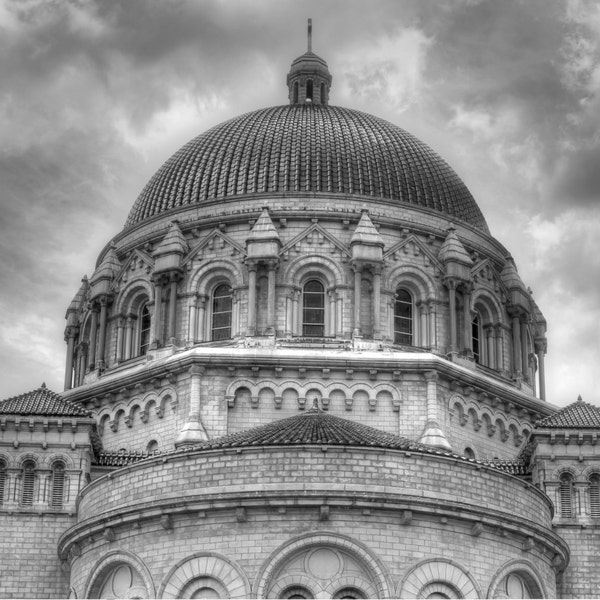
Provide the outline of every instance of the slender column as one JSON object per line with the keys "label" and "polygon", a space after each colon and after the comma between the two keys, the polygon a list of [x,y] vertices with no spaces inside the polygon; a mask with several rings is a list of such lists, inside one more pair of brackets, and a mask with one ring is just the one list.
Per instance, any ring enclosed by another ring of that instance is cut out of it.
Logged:
{"label": "slender column", "polygon": [[361,333],[360,328],[360,316],[361,294],[362,272],[362,267],[359,265],[354,265],[354,335],[360,337]]}
{"label": "slender column", "polygon": [[98,305],[94,301],[91,305],[91,311],[92,315],[91,319],[90,336],[90,344],[88,358],[88,366],[91,370],[95,368],[96,352],[97,335],[98,323]]}
{"label": "slender column", "polygon": [[268,268],[267,275],[268,276],[267,283],[267,335],[275,335],[275,275],[277,264],[275,261],[269,261],[267,268]]}
{"label": "slender column", "polygon": [[157,346],[161,346],[161,337],[160,333],[161,325],[162,301],[162,282],[160,277],[157,277],[155,281],[155,300],[153,316],[154,321],[153,324],[153,328],[154,338],[153,343]]}
{"label": "slender column", "polygon": [[117,331],[116,354],[116,362],[118,363],[122,361],[123,357],[123,334],[124,326],[122,317],[117,318]]}
{"label": "slender column", "polygon": [[187,345],[192,346],[195,342],[197,338],[197,296],[195,296],[190,299],[189,306],[189,315],[188,338]]}
{"label": "slender column", "polygon": [[427,345],[427,307],[425,303],[420,303],[418,307],[420,320],[419,325],[419,336],[418,345],[423,347]]}
{"label": "slender column", "polygon": [[456,310],[456,281],[449,279],[447,283],[449,294],[449,304],[450,336],[450,352],[457,352],[457,333]]}
{"label": "slender column", "polygon": [[239,294],[238,290],[233,290],[232,295],[232,320],[231,337],[234,338],[238,336],[239,332]]}
{"label": "slender column", "polygon": [[339,337],[343,337],[343,302],[342,293],[338,290],[336,293],[337,316],[336,319],[336,335]]}
{"label": "slender column", "polygon": [[487,361],[486,365],[493,368],[496,363],[494,355],[495,346],[494,341],[494,334],[492,326],[488,326],[485,330],[487,345]]}
{"label": "slender column", "polygon": [[473,352],[472,341],[472,325],[471,302],[471,286],[465,283],[463,295],[463,326],[464,350],[467,355],[472,356]]}
{"label": "slender column", "polygon": [[299,313],[299,306],[300,290],[294,290],[292,298],[292,334],[296,336],[300,334],[300,329],[299,322],[300,318]]}
{"label": "slender column", "polygon": [[293,325],[293,301],[292,297],[293,295],[293,291],[288,291],[286,295],[286,318],[285,335],[288,337],[292,335]]}
{"label": "slender column", "polygon": [[134,353],[133,330],[134,332],[134,319],[130,316],[126,317],[125,330],[125,347],[124,356],[125,360],[129,360]]}
{"label": "slender column", "polygon": [[83,354],[82,353],[82,346],[83,345],[79,344],[76,351],[75,366],[74,381],[74,385],[76,386],[80,385],[81,379]]}
{"label": "slender column", "polygon": [[254,336],[256,329],[256,283],[257,265],[254,263],[248,263],[248,307],[247,330],[247,336]]}
{"label": "slender column", "polygon": [[529,372],[530,374],[529,365],[529,360],[527,348],[527,319],[526,315],[522,315],[520,322],[520,330],[521,352],[521,356],[522,372],[525,379],[529,380]]}
{"label": "slender column", "polygon": [[433,302],[428,303],[429,314],[428,312],[429,320],[429,346],[435,349],[437,340],[436,339],[436,319],[435,306]]}
{"label": "slender column", "polygon": [[197,341],[201,342],[205,341],[205,332],[206,328],[205,326],[206,320],[205,315],[206,309],[206,305],[208,297],[205,295],[200,295],[197,300]]}
{"label": "slender column", "polygon": [[102,296],[100,299],[100,321],[99,330],[98,353],[96,364],[97,368],[104,368],[105,364],[104,358],[105,352],[106,335],[107,317],[107,308],[108,300],[106,296]]}
{"label": "slender column", "polygon": [[515,314],[512,318],[513,351],[513,369],[517,375],[521,374],[522,359],[521,354],[520,329],[520,324],[519,315]]}
{"label": "slender column", "polygon": [[499,324],[494,327],[495,338],[496,344],[495,361],[496,360],[495,364],[498,371],[504,371],[504,366],[503,337],[502,328]]}
{"label": "slender column", "polygon": [[378,268],[374,268],[373,271],[373,339],[382,339],[380,322],[381,318],[381,270]]}
{"label": "slender column", "polygon": [[177,297],[177,290],[179,274],[173,272],[170,277],[169,309],[168,320],[168,332],[167,337],[170,344],[175,344],[176,340],[176,319]]}
{"label": "slender column", "polygon": [[539,396],[541,400],[546,400],[545,381],[545,375],[544,356],[546,352],[547,348],[547,343],[545,338],[538,338],[535,342],[535,348],[537,356],[538,362],[539,391]]}
{"label": "slender column", "polygon": [[73,380],[73,370],[74,348],[75,337],[78,330],[74,327],[68,327],[66,331],[67,349],[65,375],[64,389],[67,390],[71,389]]}

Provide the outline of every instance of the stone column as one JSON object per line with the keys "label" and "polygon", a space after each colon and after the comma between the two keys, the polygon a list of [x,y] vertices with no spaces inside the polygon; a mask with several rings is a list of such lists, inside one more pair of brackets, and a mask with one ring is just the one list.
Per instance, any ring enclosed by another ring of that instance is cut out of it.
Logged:
{"label": "stone column", "polygon": [[153,344],[158,348],[161,344],[161,336],[160,332],[161,326],[162,302],[162,279],[160,276],[155,279],[155,299],[153,315],[153,331],[154,337]]}
{"label": "stone column", "polygon": [[536,338],[535,343],[535,349],[538,361],[539,394],[540,400],[546,400],[545,379],[545,372],[544,357],[547,350],[547,342],[545,338]]}
{"label": "stone column", "polygon": [[[206,305],[208,298],[206,295],[200,295],[197,299],[196,306],[197,304],[197,320],[196,339],[198,342],[202,342],[206,340],[207,336],[206,329]],[[208,329],[210,330],[210,326]]]}
{"label": "stone column", "polygon": [[449,346],[450,352],[457,352],[457,333],[456,310],[456,280],[449,279],[446,283],[448,288],[449,296],[449,310],[450,332],[450,342]]}
{"label": "stone column", "polygon": [[300,290],[294,290],[292,298],[292,334],[296,336],[300,335],[300,325],[299,306]]}
{"label": "stone column", "polygon": [[106,340],[107,318],[107,310],[108,300],[105,295],[100,297],[100,322],[99,329],[98,352],[96,363],[96,367],[102,369],[105,365],[105,348]]}
{"label": "stone column", "polygon": [[76,327],[68,327],[65,333],[66,334],[67,348],[65,374],[64,389],[68,390],[72,388],[73,376],[73,370],[74,350],[75,340],[78,330]]}
{"label": "stone column", "polygon": [[275,335],[275,295],[276,291],[275,284],[275,277],[277,265],[276,261],[269,261],[267,265],[267,277],[268,275],[267,284],[267,335]]}
{"label": "stone column", "polygon": [[344,333],[343,322],[343,301],[342,292],[338,291],[336,293],[337,316],[336,319],[336,335],[339,337],[343,337]]}
{"label": "stone column", "polygon": [[436,331],[436,319],[435,304],[431,300],[428,304],[429,328],[429,347],[433,349],[436,347],[437,340]]}
{"label": "stone column", "polygon": [[427,346],[427,307],[425,303],[421,302],[418,306],[419,316],[419,340],[417,345],[423,347]]}
{"label": "stone column", "polygon": [[98,325],[98,306],[96,302],[92,302],[91,305],[91,316],[90,339],[90,343],[88,357],[88,367],[93,370],[95,368],[96,356],[97,331]]}
{"label": "stone column", "polygon": [[286,294],[286,315],[285,336],[289,337],[292,335],[293,327],[293,291],[288,291]]}
{"label": "stone column", "polygon": [[529,373],[529,361],[527,347],[527,316],[522,314],[520,321],[520,330],[521,352],[521,370],[523,375],[526,380],[530,380]]}
{"label": "stone column", "polygon": [[328,317],[326,323],[325,331],[325,335],[330,335],[334,336],[336,331],[336,314],[337,310],[335,298],[335,292],[331,289],[326,293],[328,294],[329,304],[327,313]]}
{"label": "stone column", "polygon": [[201,419],[201,387],[202,377],[205,372],[205,368],[199,365],[195,365],[190,368],[190,374],[191,378],[190,385],[190,410],[187,420],[182,429],[175,442],[176,447],[188,444],[193,444],[208,440],[207,434]]}
{"label": "stone column", "polygon": [[124,327],[123,322],[123,318],[119,317],[117,320],[117,332],[116,351],[116,355],[115,359],[117,364],[123,360],[123,333]]}
{"label": "stone column", "polygon": [[360,315],[361,295],[362,273],[362,266],[358,265],[354,265],[354,325],[353,323],[354,336],[360,337],[361,333],[360,328]]}
{"label": "stone column", "polygon": [[133,338],[134,328],[134,320],[130,314],[126,319],[125,328],[125,341],[124,356],[125,360],[129,360],[133,356],[134,352],[134,342]]}
{"label": "stone column", "polygon": [[486,365],[493,369],[496,363],[494,355],[495,347],[494,338],[494,334],[492,326],[487,326],[485,329],[486,340],[487,344],[487,360]]}
{"label": "stone column", "polygon": [[518,314],[514,314],[512,317],[513,355],[513,370],[517,376],[521,374],[522,361],[521,352],[520,329],[520,320]]}
{"label": "stone column", "polygon": [[377,267],[373,269],[373,339],[382,339],[380,322],[381,314],[381,269]]}
{"label": "stone column", "polygon": [[198,300],[197,296],[193,296],[190,300],[189,305],[189,317],[188,336],[187,345],[192,346],[196,342],[197,336],[197,306]]}
{"label": "stone column", "polygon": [[496,347],[495,357],[496,363],[496,368],[499,372],[504,370],[504,359],[503,336],[502,329],[501,325],[495,325],[494,328]]}
{"label": "stone column", "polygon": [[170,277],[169,309],[168,320],[168,332],[167,337],[170,344],[176,344],[176,319],[177,297],[177,291],[179,276],[177,273],[172,273]]}
{"label": "stone column", "polygon": [[248,336],[254,336],[256,331],[256,285],[257,265],[253,262],[248,262],[248,302],[247,333]]}
{"label": "stone column", "polygon": [[463,327],[464,349],[465,353],[469,356],[473,356],[472,333],[472,324],[471,301],[471,285],[465,283],[463,294]]}

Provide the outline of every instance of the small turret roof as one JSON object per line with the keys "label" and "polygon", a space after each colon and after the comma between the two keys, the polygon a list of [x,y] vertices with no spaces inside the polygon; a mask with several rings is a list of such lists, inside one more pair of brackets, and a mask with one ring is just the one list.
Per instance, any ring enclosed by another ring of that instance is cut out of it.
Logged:
{"label": "small turret roof", "polygon": [[438,257],[442,262],[446,263],[451,261],[455,261],[470,267],[474,264],[471,258],[455,233],[456,229],[453,227],[449,227],[447,236],[440,249]]}
{"label": "small turret roof", "polygon": [[185,238],[176,221],[172,221],[169,225],[169,229],[167,233],[155,250],[153,254],[154,257],[170,254],[185,254],[189,249]]}
{"label": "small turret roof", "polygon": [[89,412],[85,409],[63,398],[59,395],[49,390],[43,383],[40,388],[20,395],[9,398],[0,402],[0,414],[4,415],[6,414],[28,416],[83,417],[89,416]]}
{"label": "small turret roof", "polygon": [[351,240],[351,245],[357,244],[376,245],[384,246],[384,242],[376,227],[374,225],[368,214],[368,210],[363,210],[361,217],[353,234]]}
{"label": "small turret roof", "polygon": [[584,402],[580,395],[577,401],[569,405],[556,413],[545,418],[539,421],[535,424],[535,429],[591,429],[600,428],[600,407]]}
{"label": "small turret roof", "polygon": [[250,233],[247,239],[254,241],[280,240],[279,235],[273,223],[267,208],[265,206],[257,220],[254,224]]}

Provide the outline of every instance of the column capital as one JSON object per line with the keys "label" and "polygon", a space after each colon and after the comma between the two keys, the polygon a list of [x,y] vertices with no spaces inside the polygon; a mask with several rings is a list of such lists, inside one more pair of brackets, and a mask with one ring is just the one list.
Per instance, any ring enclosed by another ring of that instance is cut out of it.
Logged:
{"label": "column capital", "polygon": [[245,262],[246,266],[248,270],[249,271],[256,272],[258,268],[258,264],[259,262],[257,259],[247,258],[246,257]]}
{"label": "column capital", "polygon": [[65,341],[71,340],[75,338],[78,335],[79,331],[79,327],[73,326],[69,326],[65,328],[64,337]]}
{"label": "column capital", "polygon": [[439,380],[439,374],[435,371],[431,370],[429,371],[425,371],[424,373],[424,377],[426,381],[435,381]]}
{"label": "column capital", "polygon": [[537,337],[535,338],[534,339],[534,345],[536,353],[542,353],[546,354],[547,352],[547,338],[543,337]]}
{"label": "column capital", "polygon": [[200,365],[192,365],[189,369],[189,371],[190,375],[195,376],[193,375],[200,376],[205,375],[206,369],[204,366]]}
{"label": "column capital", "polygon": [[444,286],[445,286],[449,289],[454,290],[456,290],[461,282],[457,279],[453,277],[444,277],[442,281]]}

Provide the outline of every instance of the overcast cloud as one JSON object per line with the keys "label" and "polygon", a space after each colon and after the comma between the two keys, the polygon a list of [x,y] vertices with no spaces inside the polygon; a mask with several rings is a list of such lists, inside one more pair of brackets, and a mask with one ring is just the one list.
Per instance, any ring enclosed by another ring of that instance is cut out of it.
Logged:
{"label": "overcast cloud", "polygon": [[563,406],[582,394],[584,400],[600,404],[593,376],[600,363],[600,3],[593,0],[369,0],[249,1],[139,0],[0,0],[0,303],[0,399],[30,390],[44,381],[54,391],[62,391],[65,312],[84,274],[92,275],[97,255],[107,241],[121,230],[131,205],[153,172],[184,143],[212,125],[249,110],[288,102],[285,78],[291,61],[305,50],[306,18],[313,17],[313,50],[326,59],[333,75],[331,103],[374,113],[410,131],[430,145],[451,164],[474,194],[494,235],[509,249],[548,322],[547,388],[549,401]]}

